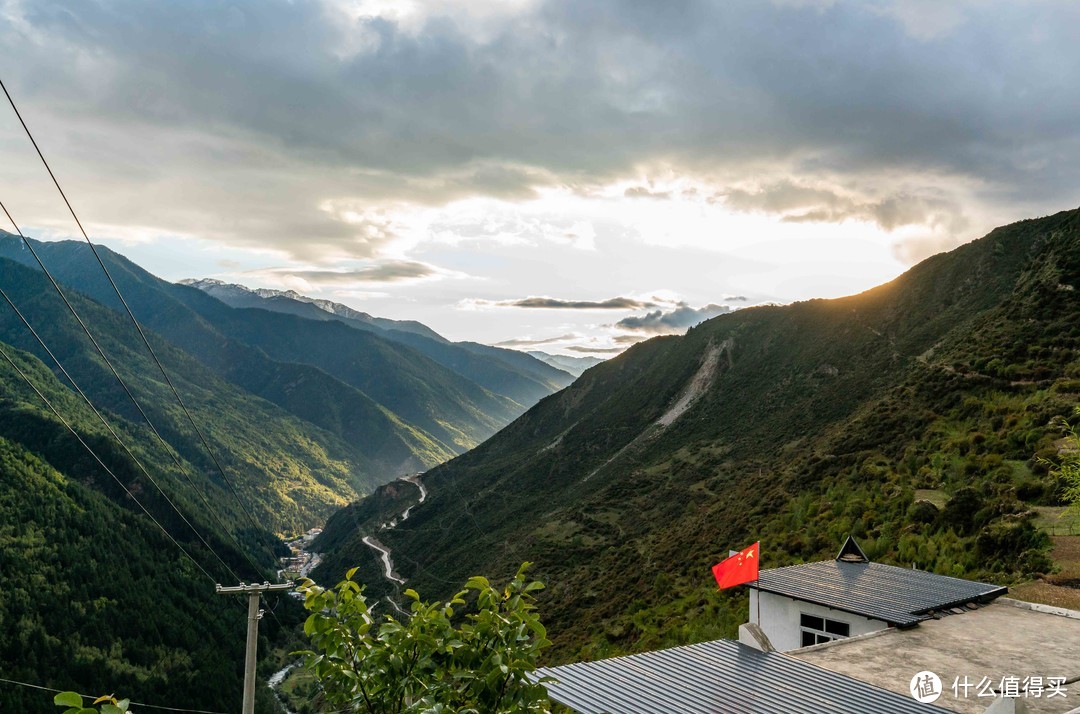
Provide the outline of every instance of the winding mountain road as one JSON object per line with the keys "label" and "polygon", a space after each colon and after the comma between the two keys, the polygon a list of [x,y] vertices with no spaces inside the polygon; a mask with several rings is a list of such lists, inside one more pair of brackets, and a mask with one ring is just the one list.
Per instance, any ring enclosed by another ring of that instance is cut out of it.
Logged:
{"label": "winding mountain road", "polygon": [[[407,582],[394,569],[391,551],[374,537],[369,535],[362,538],[362,542],[377,553],[383,565],[383,574],[385,578],[396,586]],[[417,473],[409,476],[402,476],[399,480],[408,482],[416,486],[420,492],[419,504],[425,501],[428,493],[420,478],[421,474]],[[400,523],[408,519],[413,506],[411,505],[400,514],[389,521],[380,525],[380,531],[393,529]]]}

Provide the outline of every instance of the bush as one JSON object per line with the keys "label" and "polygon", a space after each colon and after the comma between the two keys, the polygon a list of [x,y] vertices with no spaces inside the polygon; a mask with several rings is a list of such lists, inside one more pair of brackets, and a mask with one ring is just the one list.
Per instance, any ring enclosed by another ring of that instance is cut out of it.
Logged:
{"label": "bush", "polygon": [[303,626],[314,648],[305,652],[305,665],[320,682],[328,707],[371,714],[469,712],[500,714],[514,712],[550,712],[550,705],[544,685],[530,681],[526,675],[536,669],[538,654],[550,644],[534,608],[532,593],[543,587],[542,583],[525,581],[526,563],[502,591],[494,589],[484,577],[472,577],[449,603],[424,603],[411,588],[404,592],[411,601],[410,615],[401,622],[387,616],[377,625],[363,594],[364,588],[352,580],[356,567],[333,589],[323,589],[306,579],[297,590],[305,594],[305,608],[312,613]]}

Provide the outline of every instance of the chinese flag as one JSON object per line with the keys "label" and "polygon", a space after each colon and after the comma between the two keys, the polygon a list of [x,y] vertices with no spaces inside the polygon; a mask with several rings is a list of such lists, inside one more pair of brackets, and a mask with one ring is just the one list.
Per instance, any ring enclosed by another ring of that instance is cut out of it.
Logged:
{"label": "chinese flag", "polygon": [[713,566],[712,571],[720,589],[731,587],[757,580],[759,571],[759,550],[760,542],[757,542],[738,553]]}

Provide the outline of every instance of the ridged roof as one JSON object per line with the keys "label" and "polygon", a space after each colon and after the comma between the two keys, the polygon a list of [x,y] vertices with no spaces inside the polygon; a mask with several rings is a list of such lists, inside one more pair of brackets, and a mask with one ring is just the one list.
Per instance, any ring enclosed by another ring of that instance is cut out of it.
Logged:
{"label": "ridged roof", "polygon": [[545,684],[552,699],[583,714],[819,714],[824,711],[839,714],[923,714],[946,711],[776,652],[764,653],[727,639],[597,661],[539,669],[532,678],[553,677],[559,682]]}
{"label": "ridged roof", "polygon": [[748,585],[770,592],[887,622],[892,625],[906,627],[928,618],[927,611],[944,609],[975,601],[985,601],[1006,593],[1006,587],[934,574],[929,572],[875,563],[830,560],[761,571],[757,581]]}

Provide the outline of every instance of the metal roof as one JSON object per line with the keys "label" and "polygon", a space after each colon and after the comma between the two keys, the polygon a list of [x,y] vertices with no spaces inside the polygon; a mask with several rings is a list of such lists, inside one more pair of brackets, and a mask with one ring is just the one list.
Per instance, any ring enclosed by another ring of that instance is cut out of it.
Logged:
{"label": "metal roof", "polygon": [[851,562],[837,560],[816,562],[760,571],[759,580],[748,585],[770,592],[883,621],[896,626],[910,626],[928,618],[927,611],[945,609],[974,601],[985,601],[1006,593],[1006,587],[940,575],[928,572],[875,563]]}
{"label": "metal roof", "polygon": [[597,661],[539,669],[531,678],[553,677],[559,682],[545,684],[551,699],[582,714],[816,714],[827,711],[839,714],[924,714],[947,711],[775,652],[765,653],[728,639]]}

